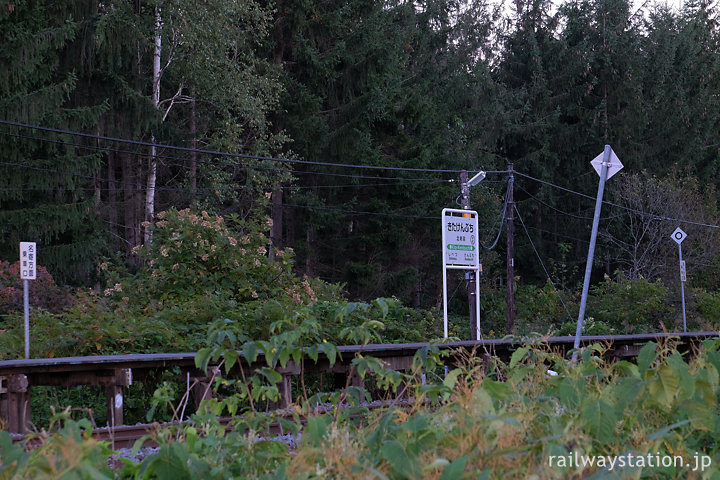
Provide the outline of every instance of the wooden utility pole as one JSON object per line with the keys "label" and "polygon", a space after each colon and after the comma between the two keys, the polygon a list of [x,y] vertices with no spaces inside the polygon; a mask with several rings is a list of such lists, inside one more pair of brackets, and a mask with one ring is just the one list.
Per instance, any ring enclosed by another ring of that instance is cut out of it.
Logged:
{"label": "wooden utility pole", "polygon": [[512,334],[514,330],[514,197],[513,193],[514,187],[514,168],[512,163],[508,163],[508,186],[506,210],[507,244],[506,252],[507,258],[506,264],[507,282],[506,281],[507,293],[507,334]]}
{"label": "wooden utility pole", "polygon": [[[476,310],[476,288],[475,284],[476,280],[474,271],[468,271],[466,274],[466,289],[469,302],[469,321],[471,336],[471,340],[478,340],[477,335],[477,323],[478,313]],[[468,180],[468,174],[466,170],[462,170],[460,173],[461,191],[461,208],[465,210],[470,210],[470,198]]]}

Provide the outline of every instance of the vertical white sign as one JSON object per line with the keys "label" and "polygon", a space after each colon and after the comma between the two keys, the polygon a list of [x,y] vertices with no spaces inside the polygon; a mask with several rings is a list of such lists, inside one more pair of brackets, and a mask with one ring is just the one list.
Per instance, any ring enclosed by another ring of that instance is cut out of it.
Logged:
{"label": "vertical white sign", "polygon": [[[444,337],[448,338],[447,291],[447,269],[474,270],[479,279],[480,267],[478,233],[478,216],[476,211],[461,209],[446,209],[442,211],[443,277],[443,302],[444,324]],[[476,338],[481,339],[479,314],[480,306],[479,281],[475,281],[476,307],[478,314],[476,321]]]}
{"label": "vertical white sign", "polygon": [[470,270],[479,268],[478,233],[478,221],[477,212],[469,210],[449,209],[444,209],[442,213],[443,227],[442,232],[444,263],[447,267],[457,267]]}
{"label": "vertical white sign", "polygon": [[683,260],[681,261],[680,262],[680,278],[682,282],[686,282],[687,281],[686,272],[686,264],[684,260]]}
{"label": "vertical white sign", "polygon": [[36,280],[37,255],[36,242],[20,242],[20,276],[22,280]]}

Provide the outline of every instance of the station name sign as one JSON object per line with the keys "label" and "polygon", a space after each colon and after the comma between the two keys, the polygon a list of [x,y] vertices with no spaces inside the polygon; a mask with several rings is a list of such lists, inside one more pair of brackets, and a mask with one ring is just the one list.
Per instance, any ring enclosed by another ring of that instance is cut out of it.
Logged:
{"label": "station name sign", "polygon": [[443,209],[442,214],[443,261],[446,266],[458,268],[479,269],[478,228],[478,219],[477,212],[471,210],[449,209]]}

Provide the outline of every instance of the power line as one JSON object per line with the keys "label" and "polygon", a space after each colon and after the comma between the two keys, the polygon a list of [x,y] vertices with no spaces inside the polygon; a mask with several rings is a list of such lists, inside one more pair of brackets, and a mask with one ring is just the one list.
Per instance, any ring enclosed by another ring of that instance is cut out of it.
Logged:
{"label": "power line", "polygon": [[[59,169],[29,165],[20,163],[0,161],[0,165],[58,174],[67,176],[71,176],[120,185],[134,186],[140,190],[144,190],[148,188],[144,183],[120,180],[82,173],[65,171]],[[398,187],[412,185],[417,185],[421,182],[405,183],[400,181],[395,183],[354,184],[334,185],[294,186],[282,186],[281,189],[302,189],[325,188],[352,188],[375,187]],[[218,191],[229,191],[242,190],[246,188],[242,186],[225,186],[198,188],[193,191],[189,188],[161,186],[156,186],[154,190],[170,191],[174,191],[192,194],[202,194],[204,191],[208,196]],[[18,187],[14,188],[0,188],[0,191],[45,191],[49,189],[23,187]],[[422,179],[423,183],[431,184],[442,183],[447,183],[447,180]]]}
{"label": "power line", "polygon": [[[649,217],[654,220],[678,222],[698,226],[716,229],[720,229],[720,225],[715,225],[683,219],[654,214],[631,208],[608,201],[603,200],[602,203],[611,206],[615,207],[640,216]],[[569,189],[531,176],[520,172],[516,172],[518,175],[551,187],[559,189],[588,199],[595,200],[595,198],[585,194],[578,192]]]}
{"label": "power line", "polygon": [[[269,161],[292,164],[315,165],[331,167],[365,169],[387,171],[431,172],[436,173],[458,173],[462,170],[450,169],[431,169],[366,165],[359,165],[329,162],[321,162],[293,159],[225,152],[216,150],[201,149],[126,139],[85,133],[22,123],[4,120],[0,120],[0,124],[60,134],[78,136],[95,140],[101,140],[147,147],[153,147],[186,152],[191,152],[235,158]],[[490,171],[488,173],[503,173]]]}
{"label": "power line", "polygon": [[565,311],[569,319],[572,320],[572,318],[567,307],[550,276],[544,264],[534,243],[531,238],[517,207],[517,204],[514,204],[514,209],[517,214],[519,220],[533,249],[548,280],[553,288]]}
{"label": "power line", "polygon": [[499,241],[506,218],[505,214],[507,206],[509,199],[509,188],[506,192],[504,201],[500,213],[498,233],[493,243],[490,247],[486,247],[480,243],[481,246],[487,250],[493,250]]}
{"label": "power line", "polygon": [[[560,214],[573,218],[581,220],[593,220],[593,217],[584,216],[566,212],[557,208],[553,206],[533,195],[521,186],[519,184],[518,187],[530,198],[534,200],[544,206]],[[603,217],[601,219],[602,221],[609,220],[620,217],[625,215],[625,213],[619,214]]]}
{"label": "power line", "polygon": [[439,221],[441,216],[427,216],[411,215],[380,212],[373,212],[349,210],[333,207],[317,206],[283,203],[282,206],[285,207],[312,209],[331,211],[352,214],[373,215],[414,219],[426,219]]}
{"label": "power line", "polygon": [[[0,131],[0,135],[2,135],[60,145],[105,152],[121,153],[136,156],[148,156],[148,152],[143,152],[89,144],[81,144],[58,139],[51,139],[34,136],[8,132],[4,131]],[[424,178],[374,176],[355,174],[345,174],[326,172],[292,170],[292,175],[313,175],[368,179],[389,180],[417,181],[419,182],[431,180]],[[172,160],[178,162],[185,161],[189,161],[189,157],[181,157],[160,153],[155,155],[157,159]],[[274,168],[243,164],[241,166],[249,170],[277,172]],[[180,163],[166,163],[164,164],[189,169],[188,165]],[[212,161],[200,158],[196,160],[202,164],[211,165],[215,165]],[[449,183],[456,182],[455,179],[441,180]],[[487,182],[496,182],[489,179]]]}

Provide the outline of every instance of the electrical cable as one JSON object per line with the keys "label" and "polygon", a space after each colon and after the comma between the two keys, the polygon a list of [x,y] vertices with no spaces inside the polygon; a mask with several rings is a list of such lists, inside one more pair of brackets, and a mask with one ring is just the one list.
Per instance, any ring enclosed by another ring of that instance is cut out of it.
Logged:
{"label": "electrical cable", "polygon": [[[678,222],[698,226],[716,229],[720,229],[720,225],[716,225],[693,221],[677,218],[664,216],[650,213],[628,207],[611,202],[603,200],[602,203],[611,206],[615,207],[640,216],[647,217],[656,220]],[[516,171],[517,174],[528,179],[580,196],[595,201],[595,198],[585,194],[578,192],[569,189],[531,176],[520,172]]]}
{"label": "electrical cable", "polygon": [[[126,154],[136,156],[148,156],[147,152],[144,152],[107,147],[103,147],[96,145],[87,145],[59,140],[54,140],[28,135],[24,135],[10,132],[0,131],[0,135],[2,135],[54,144],[98,151],[118,153]],[[323,172],[293,170],[292,175],[311,175],[330,176],[354,178],[392,180],[415,181],[427,181],[431,179],[423,178],[393,177],[360,175],[358,174],[346,174]],[[189,161],[189,157],[181,157],[159,153],[156,158],[167,160],[175,160],[176,162]],[[278,169],[259,166],[247,165],[240,165],[244,168],[251,170],[276,172]],[[165,162],[166,165],[174,166],[189,169],[188,165],[180,163],[173,163]],[[213,161],[200,158],[196,160],[201,164],[213,165]],[[441,181],[450,183],[457,182],[454,178]],[[496,182],[490,180],[487,182]]]}
{"label": "electrical cable", "polygon": [[[563,211],[558,208],[554,207],[548,203],[541,200],[531,193],[529,192],[519,185],[518,184],[518,188],[524,192],[527,196],[531,198],[537,202],[541,205],[548,208],[553,211],[566,216],[580,220],[593,220],[593,217],[588,217],[581,215],[577,215],[573,213]],[[618,213],[618,214],[605,217],[601,217],[600,220],[611,220],[617,218],[622,217],[626,215],[625,213]]]}
{"label": "electrical cable", "polygon": [[402,218],[415,219],[434,220],[439,221],[441,217],[437,216],[432,217],[428,216],[410,215],[381,212],[377,212],[359,211],[349,210],[333,207],[315,206],[295,204],[287,203],[283,203],[282,206],[285,207],[313,209],[331,211],[352,214],[372,215],[393,217]]}
{"label": "electrical cable", "polygon": [[550,276],[544,264],[534,243],[531,238],[523,220],[517,208],[517,204],[515,204],[514,209],[517,214],[521,224],[532,247],[548,280],[553,288],[565,311],[567,315],[569,320],[572,321],[572,318],[567,307],[555,285]]}
{"label": "electrical cable", "polygon": [[[23,128],[93,139],[149,147],[153,147],[184,152],[191,152],[236,158],[294,164],[328,166],[343,168],[350,168],[389,171],[425,172],[436,173],[460,173],[462,170],[450,169],[431,169],[366,165],[359,165],[329,162],[322,162],[254,155],[225,152],[214,150],[191,148],[153,142],[140,141],[85,133],[61,129],[40,126],[5,120],[0,120],[0,124]],[[504,173],[504,171],[489,171],[485,173]]]}
{"label": "electrical cable", "polygon": [[506,189],[506,193],[503,205],[500,212],[499,227],[497,235],[492,245],[489,247],[484,246],[483,244],[479,242],[481,247],[482,247],[486,250],[491,250],[495,248],[500,238],[502,231],[504,225],[506,220],[506,211],[509,200],[509,189]]}

